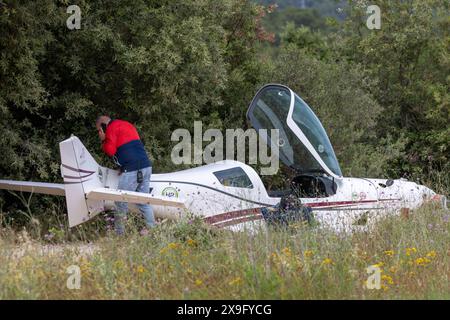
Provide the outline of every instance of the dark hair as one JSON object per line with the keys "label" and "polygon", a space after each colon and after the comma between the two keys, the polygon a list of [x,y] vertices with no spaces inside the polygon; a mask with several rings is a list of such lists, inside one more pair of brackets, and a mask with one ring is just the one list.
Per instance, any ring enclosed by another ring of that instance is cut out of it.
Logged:
{"label": "dark hair", "polygon": [[97,115],[96,122],[96,123],[100,123],[98,122],[100,121],[102,117],[106,117],[111,118],[109,115],[103,114],[98,116]]}

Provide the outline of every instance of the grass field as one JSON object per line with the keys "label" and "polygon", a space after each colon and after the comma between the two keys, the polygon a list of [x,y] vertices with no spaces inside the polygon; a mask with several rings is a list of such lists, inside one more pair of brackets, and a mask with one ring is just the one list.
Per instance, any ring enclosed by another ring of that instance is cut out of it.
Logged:
{"label": "grass field", "polygon": [[[118,239],[111,231],[92,241],[67,242],[63,240],[67,229],[53,230],[59,237],[44,237],[40,240],[32,240],[26,231],[19,233],[6,229],[1,229],[0,252],[0,299],[409,299],[450,299],[450,224],[448,212],[429,206],[414,212],[408,217],[390,217],[378,223],[372,231],[344,235],[302,225],[293,226],[288,230],[270,230],[253,234],[246,232],[235,233],[208,228],[199,221],[162,224],[148,235],[140,235],[136,226],[129,226],[127,236]],[[365,268],[376,264],[381,270],[381,288],[369,290],[366,286],[368,275]],[[78,266],[81,273],[80,289],[67,289],[67,282],[70,275],[67,268],[72,265]]]}

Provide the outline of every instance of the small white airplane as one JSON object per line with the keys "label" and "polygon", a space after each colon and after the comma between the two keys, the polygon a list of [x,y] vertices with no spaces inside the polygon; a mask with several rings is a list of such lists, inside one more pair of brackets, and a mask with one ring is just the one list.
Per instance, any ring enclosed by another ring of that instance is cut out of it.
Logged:
{"label": "small white airplane", "polygon": [[[124,201],[132,204],[145,203],[152,205],[156,218],[179,219],[189,213],[200,217],[213,226],[236,230],[264,225],[263,208],[270,208],[280,203],[280,192],[277,197],[269,195],[261,179],[254,169],[243,163],[231,160],[227,160],[176,172],[152,175],[150,194],[118,190],[118,171],[99,166],[77,137],[73,136],[60,143],[61,169],[64,184],[0,180],[0,189],[65,196],[70,228],[92,219],[98,213],[114,208],[114,201]],[[446,207],[446,197],[437,194],[429,188],[404,179],[392,180],[343,177],[331,143],[320,121],[307,104],[288,87],[277,84],[268,84],[261,88],[254,97],[248,109],[247,116],[253,127],[258,130],[262,139],[271,145],[271,137],[260,132],[271,133],[270,129],[278,129],[280,138],[277,144],[280,160],[298,173],[292,181],[301,195],[301,202],[313,210],[314,218],[320,225],[339,231],[360,228],[361,223],[367,225],[380,217],[392,214],[398,214],[403,210],[415,209],[428,201],[440,202]],[[138,209],[130,205],[130,211]]]}

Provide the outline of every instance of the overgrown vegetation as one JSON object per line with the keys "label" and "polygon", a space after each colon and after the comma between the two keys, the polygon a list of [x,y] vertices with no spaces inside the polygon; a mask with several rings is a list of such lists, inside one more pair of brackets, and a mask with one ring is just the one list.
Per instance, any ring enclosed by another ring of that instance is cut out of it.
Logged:
{"label": "overgrown vegetation", "polygon": [[[137,228],[130,225],[127,238],[117,238],[110,234],[91,244],[84,243],[49,245],[47,240],[32,240],[26,233],[16,234],[16,238],[6,237],[3,229],[0,243],[0,299],[30,298],[61,299],[156,299],[362,299],[450,299],[448,283],[450,271],[450,225],[448,212],[432,207],[424,207],[407,217],[391,217],[380,222],[370,233],[360,232],[345,235],[303,225],[292,226],[289,230],[271,230],[252,233],[210,229],[198,220],[181,222],[177,224],[163,224],[146,236],[140,235]],[[372,290],[365,288],[368,275],[365,268],[376,264],[381,270],[381,288]],[[81,271],[81,289],[67,289],[67,268],[72,265],[79,266]]]}

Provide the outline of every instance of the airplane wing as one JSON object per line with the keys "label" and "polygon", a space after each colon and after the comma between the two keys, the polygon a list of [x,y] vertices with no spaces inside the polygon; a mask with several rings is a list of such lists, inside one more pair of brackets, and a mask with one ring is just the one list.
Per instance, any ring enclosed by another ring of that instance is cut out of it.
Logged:
{"label": "airplane wing", "polygon": [[164,206],[172,207],[185,208],[184,202],[182,201],[171,199],[171,198],[162,196],[158,197],[152,196],[151,194],[121,190],[112,189],[106,188],[97,188],[86,193],[86,198],[90,200],[106,200],[123,202],[127,202],[139,204],[146,204]]}
{"label": "airplane wing", "polygon": [[54,195],[65,196],[65,191],[64,184],[50,183],[45,183],[26,181],[4,180],[0,180],[0,189],[15,191],[23,192],[27,192]]}

